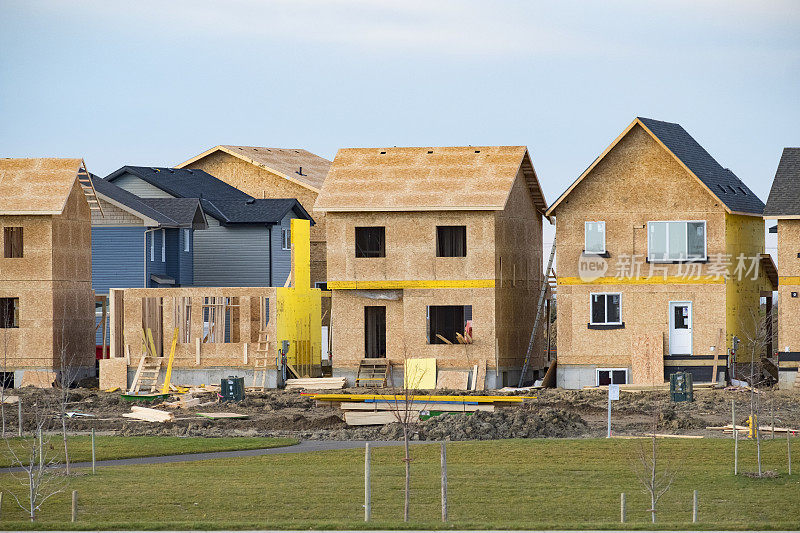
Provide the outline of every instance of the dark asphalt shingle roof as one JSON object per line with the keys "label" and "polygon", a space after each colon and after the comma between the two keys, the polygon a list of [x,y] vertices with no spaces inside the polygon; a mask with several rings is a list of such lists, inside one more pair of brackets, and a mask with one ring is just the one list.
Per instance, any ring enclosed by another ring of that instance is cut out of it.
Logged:
{"label": "dark asphalt shingle roof", "polygon": [[150,199],[141,198],[119,187],[113,183],[92,175],[92,181],[97,193],[113,200],[157,222],[162,226],[171,227],[191,227],[199,206],[199,202],[196,198]]}
{"label": "dark asphalt shingle roof", "polygon": [[[298,217],[313,220],[299,202],[295,199],[255,199],[248,194],[201,170],[191,169],[177,169],[160,167],[124,166],[104,179],[111,182],[123,174],[130,173],[168,193],[181,199],[198,198],[204,211],[224,224],[278,224],[290,210],[294,209]],[[157,205],[156,199],[146,199],[147,203],[152,206]]]}
{"label": "dark asphalt shingle roof", "polygon": [[775,176],[764,212],[764,216],[785,216],[800,215],[800,148],[794,147],[786,147],[783,151]]}
{"label": "dark asphalt shingle roof", "polygon": [[641,122],[719,198],[731,211],[761,215],[764,210],[764,203],[730,170],[722,167],[695,139],[678,124],[646,118],[638,117]]}

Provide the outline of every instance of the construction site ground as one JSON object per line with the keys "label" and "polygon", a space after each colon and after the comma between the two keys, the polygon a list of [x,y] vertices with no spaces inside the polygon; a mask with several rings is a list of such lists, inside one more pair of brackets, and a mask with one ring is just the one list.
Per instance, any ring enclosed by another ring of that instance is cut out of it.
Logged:
{"label": "construction site ground", "polygon": [[[105,392],[94,389],[77,388],[70,391],[68,428],[74,435],[94,430],[99,434],[128,436],[267,437],[291,437],[303,440],[396,440],[402,438],[402,427],[397,423],[380,426],[349,427],[344,422],[341,410],[337,406],[319,402],[295,390],[285,391],[247,392],[244,401],[239,403],[207,403],[216,400],[215,392],[198,396],[205,405],[184,409],[167,407],[157,404],[139,404],[172,412],[176,420],[162,423],[141,421],[122,417],[136,404],[122,399],[119,392]],[[479,440],[513,438],[590,438],[606,436],[607,392],[600,390],[572,390],[544,389],[510,394],[536,396],[521,405],[496,408],[494,412],[454,413],[440,415],[414,425],[413,440]],[[620,399],[612,404],[612,430],[614,435],[629,436],[643,435],[652,430],[654,416],[658,421],[658,432],[665,434],[694,435],[719,438],[730,435],[707,427],[731,424],[731,400],[736,400],[737,424],[744,424],[750,411],[750,392],[746,390],[721,390],[697,389],[694,394],[694,402],[672,403],[667,391],[621,392]],[[756,395],[760,425],[771,425],[773,413],[777,427],[800,428],[800,392],[765,390]],[[5,392],[22,399],[24,430],[32,430],[32,410],[44,404],[56,414],[58,390],[28,387]],[[230,412],[244,414],[248,418],[215,420],[198,416],[198,412]],[[17,406],[5,404],[5,427],[17,428]],[[332,392],[360,394],[367,392],[385,394],[396,392],[385,389],[346,389]],[[436,391],[436,394],[499,394],[494,392]]]}

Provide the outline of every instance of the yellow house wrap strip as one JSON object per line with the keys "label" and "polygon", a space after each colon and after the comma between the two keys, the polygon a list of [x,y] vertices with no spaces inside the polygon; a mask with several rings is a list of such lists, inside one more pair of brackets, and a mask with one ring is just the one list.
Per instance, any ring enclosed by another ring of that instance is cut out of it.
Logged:
{"label": "yellow house wrap strip", "polygon": [[578,277],[558,277],[556,282],[560,285],[640,285],[685,284],[689,285],[696,284],[724,284],[726,280],[722,277],[716,276],[712,278],[700,277],[699,278],[682,276],[644,276],[629,278],[603,277],[590,281],[584,280]]}
{"label": "yellow house wrap strip", "polygon": [[423,389],[427,390],[436,388],[436,358],[416,358],[414,359],[407,359],[405,363],[404,376],[404,387],[414,389]]}
{"label": "yellow house wrap strip", "polygon": [[[420,396],[414,395],[413,399],[415,403],[424,402],[454,402],[487,403],[505,402],[512,403],[522,403],[527,399],[536,399],[536,396],[521,396],[463,395],[458,396],[442,395],[428,395]],[[405,395],[383,395],[361,394],[313,394],[308,397],[321,401],[360,401],[371,400],[395,402],[401,401],[405,401]]]}
{"label": "yellow house wrap strip", "polygon": [[779,285],[800,285],[800,276],[779,276]]}
{"label": "yellow house wrap strip", "polygon": [[416,289],[441,288],[495,288],[495,279],[477,279],[475,280],[389,280],[383,281],[379,280],[371,281],[329,281],[327,285],[329,289]]}

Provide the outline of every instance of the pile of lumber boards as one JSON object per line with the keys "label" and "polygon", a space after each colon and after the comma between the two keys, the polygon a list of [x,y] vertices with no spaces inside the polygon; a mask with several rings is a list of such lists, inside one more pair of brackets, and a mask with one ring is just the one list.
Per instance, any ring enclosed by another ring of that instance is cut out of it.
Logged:
{"label": "pile of lumber boards", "polygon": [[[797,434],[800,430],[791,428],[766,426],[763,425],[758,428],[762,436],[770,433],[774,431],[776,433],[784,433],[788,432],[792,434]],[[708,430],[720,430],[731,435],[733,432],[733,426],[729,424],[724,426],[709,426],[705,428]],[[749,433],[750,429],[748,426],[737,425],[736,430],[741,433]]]}
{"label": "pile of lumber boards", "polygon": [[313,390],[336,389],[343,389],[346,385],[346,377],[331,377],[321,378],[310,378],[288,379],[286,381],[286,389],[302,389]]}
{"label": "pile of lumber boards", "polygon": [[168,412],[154,409],[137,406],[131,406],[131,413],[123,413],[123,417],[145,421],[150,422],[165,422],[174,421],[175,418],[173,414]]}
{"label": "pile of lumber boards", "polygon": [[455,396],[411,395],[407,397],[402,395],[335,394],[334,394],[309,394],[320,404],[338,405],[342,411],[345,422],[353,426],[391,424],[407,417],[417,422],[421,414],[466,413],[481,411],[493,412],[497,406],[508,405],[518,405],[536,397],[518,396]]}

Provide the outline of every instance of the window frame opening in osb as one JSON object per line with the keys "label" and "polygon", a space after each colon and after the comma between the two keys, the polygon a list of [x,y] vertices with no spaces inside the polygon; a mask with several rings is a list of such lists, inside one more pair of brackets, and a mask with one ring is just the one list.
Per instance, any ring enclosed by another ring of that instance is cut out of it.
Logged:
{"label": "window frame opening in osb", "polygon": [[467,234],[465,225],[436,225],[436,257],[466,257],[467,253]]}
{"label": "window frame opening in osb", "polygon": [[365,339],[364,354],[364,358],[386,358],[386,306],[364,306],[364,335]]}
{"label": "window frame opening in osb", "polygon": [[4,254],[4,258],[23,258],[24,254],[24,238],[23,227],[15,226],[7,226],[3,228]]}
{"label": "window frame opening in osb", "polygon": [[0,300],[0,329],[19,329],[19,297],[2,297]]}
{"label": "window frame opening in osb", "polygon": [[[472,319],[473,305],[431,305],[426,307],[427,319],[427,344],[449,344],[436,335],[438,334],[445,338],[452,344],[461,344],[457,335],[463,335],[463,338],[470,339],[473,337],[472,326]],[[452,316],[446,316],[448,311],[454,313]]]}
{"label": "window frame opening in osb", "polygon": [[[595,381],[598,386],[606,386],[610,384],[626,384],[630,383],[628,375],[629,373],[627,368],[595,368]],[[624,372],[624,382],[615,382],[614,375],[620,372]],[[605,383],[601,382],[600,376],[601,372],[608,372],[609,382]]]}
{"label": "window frame opening in osb", "polygon": [[[377,258],[386,256],[386,247],[385,226],[360,226],[355,228],[355,258]],[[374,248],[370,246],[376,244]],[[372,240],[378,242],[369,242]]]}

